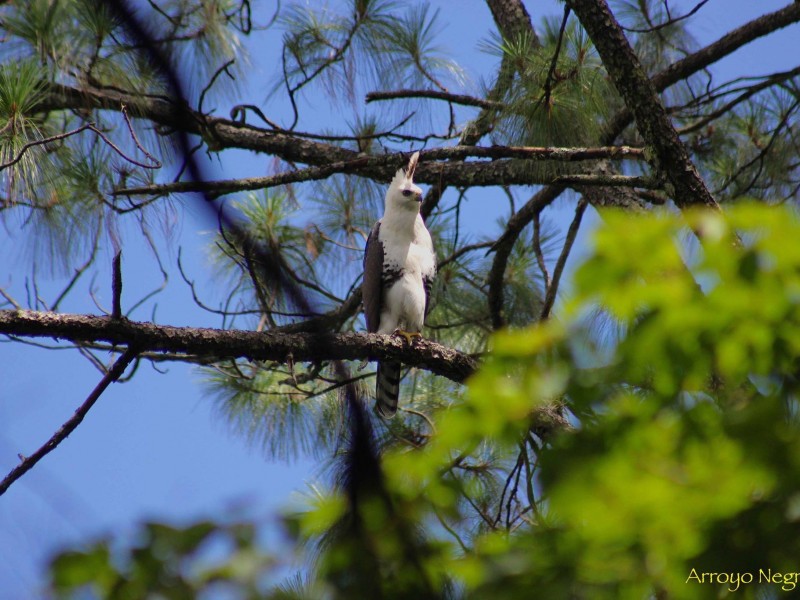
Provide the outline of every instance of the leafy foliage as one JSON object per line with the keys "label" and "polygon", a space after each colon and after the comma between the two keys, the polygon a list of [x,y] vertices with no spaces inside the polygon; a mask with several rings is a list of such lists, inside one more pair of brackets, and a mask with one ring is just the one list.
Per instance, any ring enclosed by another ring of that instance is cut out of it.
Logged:
{"label": "leafy foliage", "polygon": [[181,598],[218,596],[248,598],[260,598],[263,584],[259,578],[269,570],[272,561],[255,546],[255,528],[251,523],[239,522],[225,524],[203,521],[182,528],[159,523],[149,523],[142,526],[136,545],[118,552],[107,539],[85,550],[74,550],[59,555],[52,564],[52,585],[55,593],[65,598]]}

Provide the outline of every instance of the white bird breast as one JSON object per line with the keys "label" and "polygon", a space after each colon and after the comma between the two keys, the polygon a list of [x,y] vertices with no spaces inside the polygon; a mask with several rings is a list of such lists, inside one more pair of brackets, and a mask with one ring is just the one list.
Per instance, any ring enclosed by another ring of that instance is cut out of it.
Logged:
{"label": "white bird breast", "polygon": [[[399,327],[410,332],[420,332],[424,322],[426,301],[423,280],[423,274],[432,275],[435,269],[435,260],[428,237],[423,243],[412,242],[407,246],[405,259],[402,263],[403,276],[394,283],[386,292],[379,330],[382,333],[391,333]],[[393,255],[392,249],[398,252],[399,248],[387,248],[389,257]]]}

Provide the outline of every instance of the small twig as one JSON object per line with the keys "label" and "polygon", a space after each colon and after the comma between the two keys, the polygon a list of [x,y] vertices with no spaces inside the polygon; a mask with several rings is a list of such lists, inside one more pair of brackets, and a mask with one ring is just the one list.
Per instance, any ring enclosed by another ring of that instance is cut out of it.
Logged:
{"label": "small twig", "polygon": [[577,235],[581,222],[584,213],[588,203],[583,197],[578,203],[575,213],[575,216],[569,227],[563,248],[555,266],[551,283],[547,290],[540,318],[541,321],[548,319],[551,311],[554,304],[561,276],[572,247]]}
{"label": "small twig", "polygon": [[655,32],[686,19],[692,16],[700,10],[709,0],[701,0],[691,11],[679,17],[671,17],[669,14],[669,10],[667,5],[668,16],[668,20],[662,23],[643,29],[631,28],[622,26],[622,30],[632,33],[646,34]]}
{"label": "small twig", "polygon": [[45,456],[53,450],[75,430],[98,399],[108,386],[111,383],[119,378],[138,353],[136,349],[130,347],[120,356],[93,390],[81,406],[75,411],[74,415],[59,428],[48,441],[33,454],[24,458],[20,464],[9,472],[0,484],[0,497],[17,480],[31,469]]}
{"label": "small twig", "polygon": [[122,283],[121,260],[121,251],[118,251],[113,258],[112,269],[112,294],[113,300],[111,317],[114,319],[118,319],[122,317],[121,303]]}
{"label": "small twig", "polygon": [[[695,122],[678,129],[680,135],[691,133],[706,126],[711,122],[723,115],[728,114],[738,105],[747,100],[759,92],[784,81],[800,75],[800,66],[789,71],[777,73],[764,78],[764,80],[753,86],[726,91],[719,97],[740,91],[743,92],[728,102],[720,106],[712,112],[702,116]],[[691,104],[698,105],[702,103],[696,101]],[[711,100],[716,99],[710,96]],[[681,110],[686,107],[680,107]]]}
{"label": "small twig", "polygon": [[[523,458],[521,453],[520,453],[514,466],[508,475],[498,503],[498,512],[492,524],[495,529],[502,519],[503,506],[506,498],[506,493],[511,491],[510,486],[518,470],[521,470],[523,463]],[[509,496],[509,507],[514,494],[510,493]]]}
{"label": "small twig", "polygon": [[235,63],[235,59],[230,59],[215,72],[208,84],[203,89],[200,95],[198,103],[198,112],[203,113],[203,104],[207,93],[211,89],[218,78],[223,72],[227,74],[230,79],[235,79],[228,69]]}
{"label": "small twig", "polygon": [[285,86],[293,109],[294,117],[290,130],[294,129],[299,119],[299,114],[296,102],[296,93],[312,81],[324,71],[336,63],[341,61],[350,47],[358,29],[363,23],[363,16],[356,15],[356,18],[347,32],[341,45],[337,47],[331,45],[332,51],[326,59],[309,74],[305,73],[305,66],[300,58],[296,54],[292,53],[297,63],[298,67],[303,71],[304,77],[300,82],[293,86],[289,83],[289,75],[286,69],[286,47],[284,44],[284,49],[282,55],[282,66]]}
{"label": "small twig", "polygon": [[544,86],[544,94],[542,100],[545,110],[549,107],[551,97],[554,78],[555,73],[563,39],[566,26],[570,12],[570,7],[565,4],[563,16],[556,47],[554,52]]}
{"label": "small twig", "polygon": [[73,130],[38,140],[25,143],[15,157],[9,161],[0,165],[0,172],[18,163],[29,149],[38,146],[61,140],[78,134],[89,129],[97,135],[117,153],[129,162],[137,166],[148,169],[157,169],[162,167],[161,162],[156,159],[145,150],[143,149],[135,135],[126,114],[123,105],[123,112],[133,138],[137,146],[154,164],[150,165],[142,163],[128,156],[118,147],[101,131],[91,123],[85,124]]}
{"label": "small twig", "polygon": [[142,227],[141,231],[142,235],[147,242],[152,252],[159,269],[162,279],[161,284],[150,291],[136,301],[127,311],[126,316],[131,314],[151,298],[162,292],[167,286],[169,279],[169,275],[163,264],[158,252],[156,245],[150,233],[146,227]]}
{"label": "small twig", "polygon": [[536,462],[532,465],[525,446],[527,441],[531,446],[532,449],[535,453],[537,449],[535,442],[531,439],[529,434],[526,440],[521,441],[521,448],[525,465],[526,479],[526,491],[529,506],[538,520],[541,516],[536,505],[536,500],[533,485],[534,472],[537,466],[538,460],[538,454],[536,458]]}
{"label": "small twig", "polygon": [[20,310],[22,309],[22,306],[10,295],[2,288],[0,288],[0,296],[4,297],[8,303],[10,303],[15,309]]}
{"label": "small twig", "polygon": [[248,110],[253,112],[271,128],[276,133],[290,135],[295,137],[326,141],[353,141],[358,142],[364,140],[373,140],[388,137],[401,137],[395,132],[406,124],[416,113],[412,112],[405,116],[395,125],[391,128],[386,130],[370,134],[362,135],[353,135],[321,134],[285,129],[267,117],[257,106],[249,104],[241,104],[233,107],[230,113],[231,119],[236,121],[241,124],[245,124],[246,116]]}
{"label": "small twig", "polygon": [[456,260],[466,253],[477,250],[492,247],[495,242],[492,240],[488,241],[480,242],[463,246],[438,263],[437,268],[441,269],[448,264]]}
{"label": "small twig", "polygon": [[470,548],[467,546],[463,540],[455,530],[455,529],[450,526],[442,516],[438,510],[437,511],[434,505],[434,513],[440,523],[443,527],[457,542],[461,548],[463,552],[467,555],[471,552]]}
{"label": "small twig", "polygon": [[519,464],[513,486],[509,494],[506,506],[506,529],[510,531],[513,523],[517,518],[511,519],[511,508],[512,504],[516,499],[517,507],[520,504],[518,498],[519,483],[520,481],[524,463],[524,457],[526,453],[524,445],[520,451]]}
{"label": "small twig", "polygon": [[759,166],[755,174],[751,177],[750,182],[744,189],[744,193],[751,189],[757,180],[763,168],[764,157],[769,153],[773,145],[776,141],[780,132],[789,123],[789,119],[800,105],[800,99],[797,99],[786,111],[771,133],[769,140],[752,159],[739,166],[736,172],[729,176],[723,185],[714,190],[714,196],[722,193],[752,166],[759,162]]}
{"label": "small twig", "polygon": [[89,257],[84,264],[74,270],[73,275],[70,280],[50,307],[50,310],[57,311],[60,304],[67,296],[71,291],[77,282],[95,260],[98,247],[99,237],[99,226],[98,229],[95,233],[92,245],[92,250]]}
{"label": "small twig", "polygon": [[423,412],[408,408],[401,407],[400,410],[407,413],[414,415],[421,418],[426,422],[430,429],[432,434],[436,435],[437,430],[433,421]]}
{"label": "small twig", "polygon": [[136,146],[153,164],[151,165],[145,165],[127,157],[99,131],[97,132],[103,140],[122,156],[132,163],[147,169],[159,169],[163,166],[162,163],[146,150],[140,142],[136,134],[128,115],[126,106],[122,103],[121,112],[127,125],[130,134]]}
{"label": "small twig", "polygon": [[534,215],[533,222],[533,230],[534,228],[533,243],[534,251],[538,264],[543,276],[546,290],[550,288],[551,284],[550,275],[546,265],[541,244],[541,236],[540,213],[538,212]]}

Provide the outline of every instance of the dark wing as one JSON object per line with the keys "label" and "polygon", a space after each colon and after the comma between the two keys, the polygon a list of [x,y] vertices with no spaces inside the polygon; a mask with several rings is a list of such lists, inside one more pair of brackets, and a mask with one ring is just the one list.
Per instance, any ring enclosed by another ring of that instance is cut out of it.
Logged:
{"label": "dark wing", "polygon": [[382,277],[384,257],[383,245],[379,238],[380,222],[376,222],[370,233],[366,244],[363,264],[364,270],[362,285],[362,299],[368,332],[377,332],[380,321],[382,298]]}

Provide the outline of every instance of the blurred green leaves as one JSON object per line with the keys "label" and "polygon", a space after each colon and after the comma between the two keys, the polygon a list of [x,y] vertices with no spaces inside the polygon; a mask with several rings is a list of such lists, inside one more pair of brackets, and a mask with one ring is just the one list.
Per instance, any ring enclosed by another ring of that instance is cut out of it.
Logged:
{"label": "blurred green leaves", "polygon": [[[686,218],[664,213],[639,217],[613,212],[604,214],[605,224],[595,233],[593,254],[576,273],[574,295],[566,320],[496,337],[497,350],[471,384],[470,403],[489,402],[510,423],[519,423],[521,406],[527,401],[529,411],[559,391],[574,416],[575,431],[561,434],[540,453],[540,470],[535,482],[547,508],[548,521],[512,535],[509,549],[486,559],[488,576],[479,587],[481,593],[521,591],[533,581],[554,595],[570,590],[582,597],[637,598],[665,591],[671,598],[715,597],[721,588],[687,585],[690,570],[737,569],[744,571],[790,562],[797,544],[778,532],[784,527],[795,529],[789,499],[797,497],[798,479],[784,475],[794,464],[800,433],[797,426],[796,385],[800,259],[796,250],[786,248],[800,232],[800,224],[791,210],[744,204],[723,213],[696,212]],[[599,306],[620,322],[626,334],[612,344],[611,360],[586,360],[592,353],[582,316]],[[697,232],[703,243],[689,261],[685,247],[687,227]],[[732,548],[730,538],[759,541],[770,549],[768,560],[742,543]],[[766,532],[755,514],[772,524]],[[549,388],[540,384],[548,379],[561,383]],[[741,592],[752,598],[758,585]],[[525,558],[524,568],[511,566]]]}
{"label": "blurred green leaves", "polygon": [[207,521],[181,527],[154,522],[143,525],[137,533],[134,544],[120,551],[108,540],[101,541],[86,549],[65,552],[56,557],[51,564],[51,585],[57,596],[64,598],[99,598],[130,599],[153,598],[178,599],[206,597],[260,598],[262,586],[261,578],[274,562],[255,545],[256,529],[251,523],[237,522],[223,524]]}

